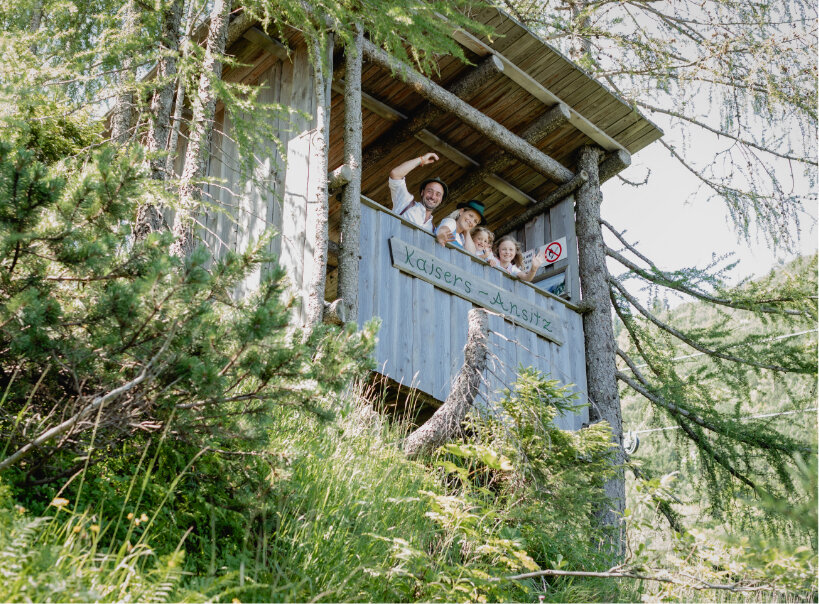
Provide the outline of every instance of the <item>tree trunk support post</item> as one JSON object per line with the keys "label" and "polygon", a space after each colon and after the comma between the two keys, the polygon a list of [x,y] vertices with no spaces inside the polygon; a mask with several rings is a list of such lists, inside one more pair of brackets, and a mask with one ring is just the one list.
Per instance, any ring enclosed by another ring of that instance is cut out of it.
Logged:
{"label": "tree trunk support post", "polygon": [[600,514],[601,520],[605,525],[619,528],[612,542],[615,555],[622,553],[622,534],[620,526],[625,505],[625,479],[622,467],[624,456],[622,445],[622,420],[616,372],[616,346],[613,331],[605,249],[600,222],[600,207],[602,200],[599,181],[598,163],[603,151],[597,147],[585,146],[579,152],[578,169],[587,173],[590,178],[576,191],[576,227],[579,256],[579,272],[584,301],[591,303],[593,309],[583,315],[588,393],[590,404],[590,422],[605,420],[610,424],[614,441],[617,446],[613,462],[620,468],[615,476],[606,483],[604,490],[610,500],[610,507]]}
{"label": "tree trunk support post", "polygon": [[457,117],[462,121],[541,174],[558,183],[566,183],[575,176],[570,170],[494,120],[488,117],[461,99],[413,69],[407,64],[396,59],[369,41],[363,40],[364,54],[368,59],[382,68],[391,71],[395,76],[410,86],[414,91],[428,99],[432,103]]}
{"label": "tree trunk support post", "polygon": [[332,81],[332,58],[333,40],[332,33],[327,33],[324,40],[318,39],[312,41],[315,61],[313,69],[314,92],[316,100],[315,128],[311,134],[310,159],[311,173],[317,167],[315,180],[309,183],[306,215],[308,246],[312,238],[312,272],[303,276],[305,287],[305,324],[309,331],[322,322],[325,309],[326,276],[329,247],[329,220],[328,163],[331,85]]}
{"label": "tree trunk support post", "polygon": [[345,84],[344,99],[345,105],[344,128],[344,162],[349,168],[349,180],[342,192],[340,229],[341,235],[341,243],[338,261],[339,280],[338,284],[340,297],[343,301],[346,320],[358,322],[358,296],[361,206],[362,116],[362,92],[361,88],[363,32],[361,26],[357,24],[355,42],[346,48],[345,57]]}
{"label": "tree trunk support post", "polygon": [[404,444],[404,453],[412,459],[426,452],[430,452],[460,434],[461,425],[479,390],[487,362],[488,350],[488,324],[487,311],[474,308],[468,312],[468,329],[467,342],[464,348],[464,363],[453,384],[450,393],[442,406],[419,428],[408,437]]}
{"label": "tree trunk support post", "polygon": [[[425,129],[434,121],[448,112],[433,103],[427,102],[413,115],[406,120],[395,125],[379,137],[375,142],[368,146],[362,160],[363,169],[367,169],[394,149]],[[503,73],[503,65],[495,56],[490,56],[479,65],[449,87],[448,92],[463,100],[467,100],[477,94],[490,79],[499,73]]]}

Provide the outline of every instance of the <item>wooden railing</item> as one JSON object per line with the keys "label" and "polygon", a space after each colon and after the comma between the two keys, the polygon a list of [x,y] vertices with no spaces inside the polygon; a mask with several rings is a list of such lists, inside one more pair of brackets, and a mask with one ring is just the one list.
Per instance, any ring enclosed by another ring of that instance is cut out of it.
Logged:
{"label": "wooden railing", "polygon": [[[458,248],[440,246],[431,235],[371,200],[362,198],[361,259],[359,267],[359,323],[378,316],[382,323],[375,355],[379,371],[397,382],[414,387],[439,400],[446,399],[452,381],[462,364],[467,332],[467,313],[475,305],[490,309],[490,357],[481,399],[487,404],[498,398],[498,392],[513,383],[519,367],[533,366],[563,383],[571,383],[580,394],[579,404],[585,405],[586,382],[582,318],[575,305],[496,269]],[[576,415],[562,417],[559,422],[562,428],[577,429],[589,415],[583,406]]]}

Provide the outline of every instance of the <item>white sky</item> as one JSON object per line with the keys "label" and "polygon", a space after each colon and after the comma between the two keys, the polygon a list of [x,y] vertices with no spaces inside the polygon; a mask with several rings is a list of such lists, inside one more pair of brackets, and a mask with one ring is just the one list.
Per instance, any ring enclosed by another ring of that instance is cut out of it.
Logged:
{"label": "white sky", "polygon": [[[739,263],[731,274],[737,279],[765,274],[780,260],[790,261],[795,255],[782,250],[770,249],[762,237],[752,237],[750,244],[737,236],[723,201],[715,197],[709,199],[706,190],[697,191],[699,182],[658,143],[654,143],[633,156],[631,166],[621,174],[630,181],[642,181],[648,167],[652,171],[647,183],[639,187],[627,186],[615,177],[603,185],[602,217],[619,231],[626,231],[625,238],[662,269],[672,270],[690,267],[705,268],[712,260],[713,255],[721,256],[732,252]],[[812,198],[800,219],[799,251],[803,256],[817,252],[817,202],[814,190]],[[620,264],[610,260],[609,268],[614,275],[626,271]],[[615,249],[622,249],[621,245],[613,236],[607,236],[607,243]],[[809,185],[803,181],[801,193],[807,198]]]}

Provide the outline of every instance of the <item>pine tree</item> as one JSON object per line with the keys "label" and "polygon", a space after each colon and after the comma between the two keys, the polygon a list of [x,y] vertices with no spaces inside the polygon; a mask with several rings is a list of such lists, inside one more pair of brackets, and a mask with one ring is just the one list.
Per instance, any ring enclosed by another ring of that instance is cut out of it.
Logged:
{"label": "pine tree", "polygon": [[[504,1],[503,7],[567,53],[621,96],[659,122],[668,133],[660,142],[683,170],[694,174],[715,200],[723,202],[740,236],[760,237],[787,249],[795,244],[799,231],[799,213],[812,194],[790,187],[792,176],[804,177],[811,188],[816,184],[816,7],[806,2],[785,0],[750,4],[728,0],[658,2]],[[609,293],[619,330],[616,376],[623,387],[642,396],[652,407],[656,423],[677,425],[698,453],[715,514],[727,510],[738,496],[772,490],[782,495],[790,489],[789,472],[801,454],[815,455],[816,443],[784,436],[763,422],[743,423],[738,419],[751,394],[752,375],[780,382],[790,375],[817,376],[815,349],[804,342],[767,339],[791,330],[816,329],[816,261],[784,283],[771,278],[728,287],[725,279],[733,265],[719,261],[704,269],[662,270],[620,231],[628,225],[603,224],[612,245],[605,246],[611,273]],[[723,323],[708,330],[669,325],[657,303],[677,294],[683,300],[699,300],[721,311]],[[763,333],[737,337],[731,327],[745,315],[758,317],[770,328]],[[710,157],[689,142],[702,133],[730,142]],[[689,373],[675,359],[689,353],[703,356],[699,369]],[[633,292],[649,291],[649,305]]]}

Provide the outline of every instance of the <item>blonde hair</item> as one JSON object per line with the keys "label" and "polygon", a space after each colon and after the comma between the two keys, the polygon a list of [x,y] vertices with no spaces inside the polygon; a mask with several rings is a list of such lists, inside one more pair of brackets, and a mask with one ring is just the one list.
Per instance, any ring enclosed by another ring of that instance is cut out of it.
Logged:
{"label": "blonde hair", "polygon": [[487,228],[482,226],[476,226],[471,232],[473,239],[477,234],[482,233],[486,233],[490,249],[493,245],[494,239],[495,237],[493,232]]}
{"label": "blonde hair", "polygon": [[515,247],[515,255],[511,263],[519,268],[523,269],[523,258],[521,245],[515,238],[510,235],[505,235],[498,240],[493,246],[493,252],[498,259],[500,258],[498,249],[501,244],[507,241],[511,241]]}

